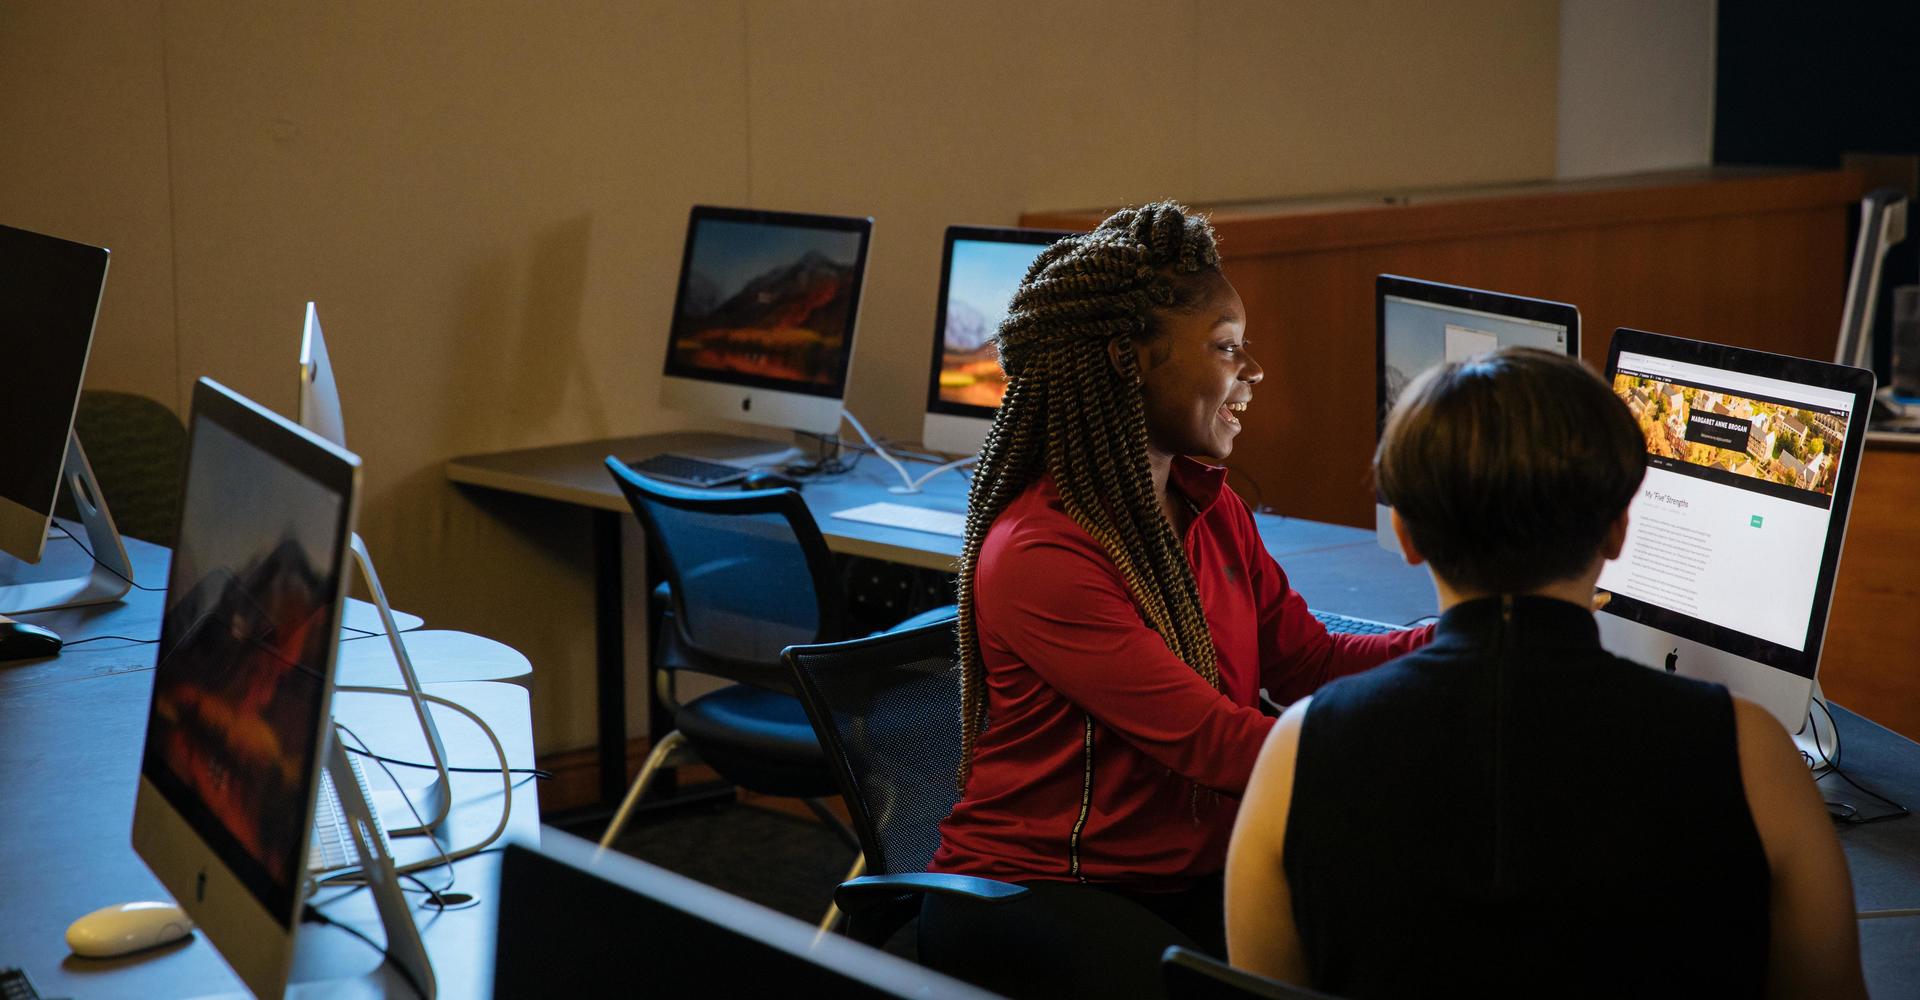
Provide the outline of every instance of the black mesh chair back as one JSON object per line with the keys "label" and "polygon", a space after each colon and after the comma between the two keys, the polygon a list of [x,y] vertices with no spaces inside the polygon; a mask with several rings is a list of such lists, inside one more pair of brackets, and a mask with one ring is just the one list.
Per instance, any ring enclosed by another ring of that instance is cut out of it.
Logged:
{"label": "black mesh chair back", "polygon": [[682,653],[690,655],[692,668],[778,691],[791,691],[791,680],[779,667],[781,650],[792,644],[832,641],[844,635],[843,597],[832,575],[831,557],[818,527],[797,491],[786,489],[745,492],[726,492],[683,488],[641,476],[614,457],[605,462],[645,529],[652,558],[658,559],[670,589],[672,617]]}
{"label": "black mesh chair back", "polygon": [[938,825],[959,798],[956,777],[959,760],[959,690],[955,659],[955,621],[951,618],[922,627],[834,644],[788,649],[785,658],[848,805],[870,874],[925,872],[939,845]]}

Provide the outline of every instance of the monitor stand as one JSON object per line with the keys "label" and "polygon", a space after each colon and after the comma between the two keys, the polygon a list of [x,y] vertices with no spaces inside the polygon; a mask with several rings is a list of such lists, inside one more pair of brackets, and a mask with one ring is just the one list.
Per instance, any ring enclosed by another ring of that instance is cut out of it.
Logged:
{"label": "monitor stand", "polygon": [[[375,830],[371,803],[364,797],[338,737],[329,734],[326,761],[363,874],[384,931],[387,959],[404,970],[418,988],[419,995],[431,1000],[437,989],[431,964],[401,886],[391,857],[383,850]],[[373,956],[365,943],[337,930],[305,922],[296,935],[293,966],[288,997],[413,996],[415,991],[378,967],[369,968]],[[329,914],[329,920],[348,921]]]}
{"label": "monitor stand", "polygon": [[118,601],[130,588],[134,570],[76,432],[70,431],[65,459],[62,486],[72,498],[86,533],[85,547],[93,554],[86,574],[51,580],[18,579],[23,563],[0,555],[0,614],[14,615]]}
{"label": "monitor stand", "polygon": [[[402,688],[412,704],[436,772],[435,782],[425,790],[412,807],[401,801],[396,809],[384,809],[381,814],[389,836],[434,835],[444,840],[449,834],[446,825],[451,809],[452,795],[445,748],[428,706],[421,696],[421,686],[402,637],[402,632],[381,584],[364,540],[356,531],[349,540],[354,562],[369,591],[398,668]],[[413,810],[421,813],[419,820],[414,819]],[[405,816],[406,822],[396,822]]]}
{"label": "monitor stand", "polygon": [[1817,773],[1840,763],[1842,745],[1827,701],[1816,677],[1813,684],[1807,719],[1798,733],[1793,734],[1792,739],[1809,764],[1810,769]]}

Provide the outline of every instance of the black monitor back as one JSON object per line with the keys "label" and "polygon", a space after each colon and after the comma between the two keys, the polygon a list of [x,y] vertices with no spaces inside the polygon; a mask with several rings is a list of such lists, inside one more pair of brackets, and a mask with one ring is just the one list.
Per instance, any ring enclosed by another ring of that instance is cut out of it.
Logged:
{"label": "black monitor back", "polygon": [[545,827],[539,848],[509,845],[503,861],[495,958],[494,996],[727,996],[769,993],[787,996],[991,998],[989,994],[920,966],[835,934],[819,935],[814,927],[717,889],[612,851],[596,859],[593,844]]}

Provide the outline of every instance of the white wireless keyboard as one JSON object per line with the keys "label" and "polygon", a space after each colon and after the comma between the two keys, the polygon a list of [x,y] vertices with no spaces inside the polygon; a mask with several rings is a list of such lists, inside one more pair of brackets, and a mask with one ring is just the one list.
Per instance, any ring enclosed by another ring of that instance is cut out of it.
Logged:
{"label": "white wireless keyboard", "polygon": [[956,537],[964,537],[966,514],[885,502],[877,502],[831,513],[831,517],[859,522]]}

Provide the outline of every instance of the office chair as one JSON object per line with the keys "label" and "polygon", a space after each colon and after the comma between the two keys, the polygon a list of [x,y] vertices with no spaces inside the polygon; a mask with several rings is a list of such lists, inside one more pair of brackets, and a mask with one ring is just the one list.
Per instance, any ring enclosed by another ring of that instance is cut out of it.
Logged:
{"label": "office chair", "polygon": [[1335,1000],[1328,995],[1234,968],[1216,959],[1174,944],[1167,948],[1161,958],[1166,994],[1169,1000]]}
{"label": "office chair", "polygon": [[955,664],[955,621],[950,617],[930,624],[839,643],[790,647],[782,653],[848,808],[868,874],[845,881],[835,893],[836,904],[847,916],[846,935],[878,947],[918,912],[920,897],[931,892],[963,896],[990,903],[1010,901],[1028,891],[1023,887],[990,879],[926,872],[939,845],[938,825],[959,798],[955,780],[959,756],[959,690]]}
{"label": "office chair", "polygon": [[[798,493],[790,489],[723,493],[672,486],[637,474],[615,457],[605,463],[645,530],[651,552],[666,580],[666,604],[654,631],[660,690],[653,693],[671,711],[676,729],[658,739],[599,843],[610,848],[660,768],[699,760],[736,786],[767,795],[800,798],[856,851],[859,842],[821,801],[840,791],[779,656],[787,645],[843,639],[843,600],[823,537]],[[674,693],[674,675],[683,669],[738,682],[680,704]]]}
{"label": "office chair", "polygon": [[[75,416],[75,430],[82,442],[101,491],[111,505],[115,524],[121,534],[170,547],[176,542],[186,445],[186,429],[180,418],[164,405],[144,396],[124,392],[83,390]],[[59,513],[70,518],[78,516],[63,487]]]}

